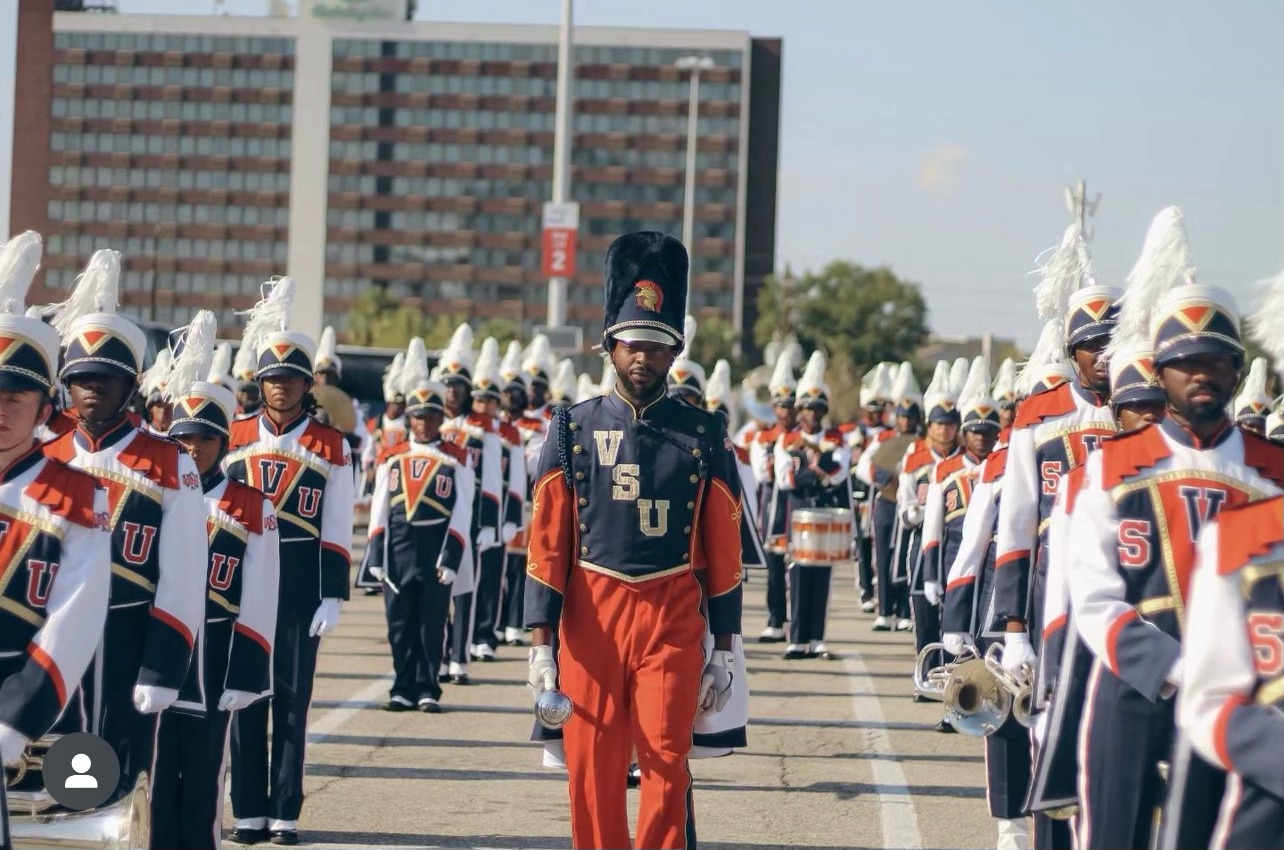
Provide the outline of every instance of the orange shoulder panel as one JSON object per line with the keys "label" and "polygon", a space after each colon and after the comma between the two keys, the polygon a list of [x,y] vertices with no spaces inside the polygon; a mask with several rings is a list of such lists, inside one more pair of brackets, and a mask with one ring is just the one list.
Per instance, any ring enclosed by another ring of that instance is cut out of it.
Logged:
{"label": "orange shoulder panel", "polygon": [[1284,446],[1272,442],[1253,432],[1242,431],[1245,449],[1245,463],[1279,486],[1284,487]]}
{"label": "orange shoulder panel", "polygon": [[519,432],[515,426],[509,423],[501,422],[499,428],[499,432],[501,439],[513,444],[520,444],[522,440]]}
{"label": "orange shoulder panel", "polygon": [[407,452],[410,448],[410,444],[408,440],[403,442],[384,446],[378,454],[376,462],[376,466],[381,466],[390,459],[398,455]]}
{"label": "orange shoulder panel", "polygon": [[739,462],[746,464],[750,463],[750,457],[747,449],[738,445],[733,444],[732,448]]}
{"label": "orange shoulder panel", "polygon": [[39,503],[51,509],[54,513],[82,526],[91,528],[95,526],[94,510],[95,492],[98,487],[97,481],[90,475],[82,471],[74,469],[55,459],[48,458],[40,472],[26,489],[29,495]]}
{"label": "orange shoulder panel", "polygon": [[963,468],[965,455],[963,453],[959,453],[940,462],[935,469],[933,475],[935,483],[942,483],[952,474]]}
{"label": "orange shoulder panel", "polygon": [[237,449],[257,442],[259,437],[259,417],[231,422],[229,449]]}
{"label": "orange shoulder panel", "polygon": [[139,430],[117,456],[120,462],[165,488],[175,489],[179,486],[178,475],[178,459],[183,450],[176,442]]}
{"label": "orange shoulder panel", "polygon": [[1017,429],[1034,426],[1046,419],[1067,414],[1075,410],[1072,386],[1067,382],[1029,396],[1018,404],[1013,427]]}
{"label": "orange shoulder panel", "polygon": [[1004,474],[1008,455],[1008,449],[1004,448],[993,451],[988,457],[984,465],[984,469],[981,481],[991,483],[999,479]]}
{"label": "orange shoulder panel", "polygon": [[902,468],[902,472],[911,473],[933,462],[935,455],[927,448],[919,448],[912,451],[906,458]]}
{"label": "orange shoulder panel", "polygon": [[857,429],[857,424],[852,422],[846,422],[839,425],[836,430],[845,435]]}
{"label": "orange shoulder panel", "polygon": [[261,534],[263,529],[263,509],[266,496],[260,491],[234,480],[229,479],[219,506],[253,534]]}
{"label": "orange shoulder panel", "polygon": [[41,449],[45,456],[63,463],[68,463],[74,459],[76,455],[73,432],[66,432],[56,438],[43,444]]}
{"label": "orange shoulder panel", "polygon": [[467,450],[457,444],[441,440],[435,447],[443,453],[455,459],[456,463],[465,464],[469,462]]}
{"label": "orange shoulder panel", "polygon": [[1170,455],[1170,451],[1159,430],[1153,423],[1140,429],[1103,442],[1099,450],[1102,454],[1103,486],[1107,489],[1115,487],[1127,477],[1154,465],[1160,460]]}
{"label": "orange shoulder panel", "polygon": [[50,431],[59,437],[73,432],[77,426],[77,419],[66,410],[59,412],[47,425]]}
{"label": "orange shoulder panel", "polygon": [[492,417],[480,414],[470,413],[465,421],[470,425],[478,428],[487,433],[493,432],[494,430]]}
{"label": "orange shoulder panel", "polygon": [[1256,557],[1267,553],[1284,538],[1284,496],[1276,496],[1237,507],[1222,510],[1217,516],[1219,553],[1217,570],[1223,575],[1236,571]]}
{"label": "orange shoulder panel", "polygon": [[320,456],[333,466],[346,466],[344,447],[346,443],[343,433],[337,429],[314,420],[310,420],[300,435],[299,440],[303,448]]}

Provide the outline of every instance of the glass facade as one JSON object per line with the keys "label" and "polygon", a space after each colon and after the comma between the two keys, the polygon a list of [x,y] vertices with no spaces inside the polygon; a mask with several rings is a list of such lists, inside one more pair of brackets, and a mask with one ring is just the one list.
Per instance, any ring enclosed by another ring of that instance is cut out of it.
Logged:
{"label": "glass facade", "polygon": [[[123,251],[122,306],[137,317],[181,326],[201,307],[216,310],[227,333],[240,324],[233,314],[254,302],[262,280],[288,270],[292,139],[296,90],[294,37],[191,33],[110,32],[105,29],[54,31],[48,173],[46,286],[65,293],[96,248],[112,246]],[[374,284],[423,309],[513,319],[527,333],[546,320],[546,282],[540,273],[541,207],[551,196],[556,89],[556,45],[473,41],[377,39],[336,36],[330,44],[332,66],[328,131],[325,226],[324,320],[342,330],[354,298]],[[749,134],[741,87],[749,49],[705,49],[577,46],[571,198],[582,205],[577,275],[568,289],[569,318],[595,339],[600,321],[601,263],[613,238],[639,228],[682,234],[689,80],[673,63],[691,52],[712,58],[716,67],[701,74],[691,309],[731,318],[735,298],[742,140]]]}
{"label": "glass facade", "polygon": [[[541,205],[551,197],[556,85],[556,46],[474,42],[335,39],[333,53],[326,298],[326,321],[342,326],[346,302],[374,280],[394,295],[431,307],[442,301],[468,302],[521,323],[526,333],[545,320],[546,290],[540,271]],[[689,82],[673,65],[686,49],[578,46],[571,198],[581,203],[578,274],[568,291],[570,319],[585,325],[587,339],[595,338],[600,324],[600,270],[607,245],[620,233],[645,228],[681,235]],[[747,131],[740,107],[742,51],[704,51],[718,66],[701,78],[692,308],[731,317],[734,293],[740,135]],[[482,236],[503,236],[499,245]]]}
{"label": "glass facade", "polygon": [[254,302],[262,281],[285,268],[287,257],[294,41],[287,38],[93,32],[55,32],[51,120],[46,286],[66,292],[94,250],[108,245],[123,252],[122,299],[127,313],[175,326],[187,323],[198,308],[213,309],[229,331],[238,324],[232,312]]}

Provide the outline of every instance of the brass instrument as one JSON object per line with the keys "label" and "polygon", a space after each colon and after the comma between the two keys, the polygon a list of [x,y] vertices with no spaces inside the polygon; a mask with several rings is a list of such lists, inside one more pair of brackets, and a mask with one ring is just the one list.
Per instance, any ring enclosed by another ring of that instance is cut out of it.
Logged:
{"label": "brass instrument", "polygon": [[984,658],[984,662],[987,669],[1012,697],[1012,716],[1024,727],[1030,728],[1033,703],[1032,683],[1033,673],[1028,664],[1023,667],[1021,680],[1015,679],[1002,665],[1003,644],[996,643],[990,646]]}
{"label": "brass instrument", "polygon": [[930,669],[923,669],[932,652],[945,650],[942,643],[931,643],[923,648],[916,661],[914,676],[915,691],[919,696],[944,702],[946,718],[957,731],[975,737],[983,737],[994,733],[1007,719],[1012,710],[1013,696],[989,670],[985,660],[977,655],[975,648],[967,647],[955,661]]}
{"label": "brass instrument", "polygon": [[85,811],[68,810],[59,805],[45,788],[42,774],[44,755],[60,735],[47,735],[29,745],[17,767],[6,769],[6,796],[10,825],[10,835],[14,849],[24,848],[103,848],[107,850],[146,847],[150,844],[150,815],[149,782],[146,772],[140,774],[132,790],[120,800],[99,808]]}

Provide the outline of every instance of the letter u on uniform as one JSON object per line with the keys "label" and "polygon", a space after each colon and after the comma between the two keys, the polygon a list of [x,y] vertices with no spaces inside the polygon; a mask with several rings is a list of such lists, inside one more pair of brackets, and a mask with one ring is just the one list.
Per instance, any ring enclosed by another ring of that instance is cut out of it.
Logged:
{"label": "letter u on uniform", "polygon": [[[668,516],[670,505],[670,500],[661,500],[653,501],[649,499],[637,499],[637,505],[639,510],[640,528],[643,535],[650,537],[662,537],[668,532]],[[657,517],[657,522],[652,524],[652,512],[653,504]]]}

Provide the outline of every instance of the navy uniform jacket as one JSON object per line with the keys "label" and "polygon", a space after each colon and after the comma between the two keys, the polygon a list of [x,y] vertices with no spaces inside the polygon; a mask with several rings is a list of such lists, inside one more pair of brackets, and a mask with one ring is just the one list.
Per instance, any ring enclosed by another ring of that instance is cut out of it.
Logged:
{"label": "navy uniform jacket", "polygon": [[941,555],[946,587],[942,616],[943,630],[947,632],[964,632],[976,637],[992,637],[996,635],[990,628],[995,558],[995,536],[1004,475],[1006,470],[1007,446],[993,450],[982,464],[974,481],[960,529],[956,548]]}
{"label": "navy uniform jacket", "polygon": [[1229,425],[1209,443],[1198,446],[1194,437],[1172,418],[1106,442],[1088,461],[1081,488],[1067,492],[1067,512],[1079,519],[1068,564],[1071,608],[1080,638],[1110,672],[1153,703],[1179,663],[1183,624],[1199,531],[1223,509],[1279,493],[1284,480],[1284,448]]}
{"label": "navy uniform jacket", "polygon": [[94,478],[47,458],[37,448],[14,461],[0,476],[0,557],[7,580],[0,594],[0,722],[35,740],[46,733],[68,705],[102,638],[111,580],[106,492],[98,488]]}
{"label": "navy uniform jacket", "polygon": [[705,574],[710,629],[714,635],[740,633],[742,599],[740,529],[743,510],[734,454],[719,417],[665,397],[639,410],[616,393],[567,408],[564,433],[561,416],[553,420],[541,458],[534,488],[524,619],[529,626],[558,623],[570,569],[585,569],[634,585],[692,571]]}
{"label": "navy uniform jacket", "polygon": [[439,441],[429,445],[411,441],[399,444],[381,455],[377,471],[369,522],[368,567],[379,568],[398,589],[416,581],[436,582],[438,567],[458,573],[471,528],[474,485],[472,469],[464,450],[453,444]]}
{"label": "navy uniform jacket", "polygon": [[228,477],[262,491],[275,507],[281,544],[315,543],[319,551],[316,565],[286,561],[281,564],[281,594],[278,607],[310,614],[323,599],[348,599],[354,489],[349,447],[342,433],[305,415],[278,430],[264,414],[253,419],[233,423],[230,450],[223,465]]}
{"label": "navy uniform jacket", "polygon": [[1222,840],[1213,846],[1238,847],[1278,846],[1284,811],[1284,524],[1284,499],[1277,497],[1224,511],[1206,527],[1199,540],[1199,565],[1194,574],[1185,645],[1185,672],[1179,698],[1178,718],[1183,731],[1202,757],[1228,772],[1227,793],[1223,801],[1217,833]]}
{"label": "navy uniform jacket", "polygon": [[[204,615],[204,591],[206,576],[205,518],[199,475],[193,462],[177,443],[142,432],[126,421],[96,440],[77,429],[44,446],[45,454],[91,474],[108,492],[109,523],[112,530],[110,611],[145,610],[150,614],[136,684],[179,689],[185,680]],[[131,690],[136,681],[111,682],[111,689]]]}

